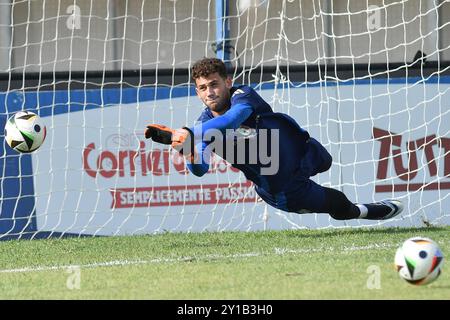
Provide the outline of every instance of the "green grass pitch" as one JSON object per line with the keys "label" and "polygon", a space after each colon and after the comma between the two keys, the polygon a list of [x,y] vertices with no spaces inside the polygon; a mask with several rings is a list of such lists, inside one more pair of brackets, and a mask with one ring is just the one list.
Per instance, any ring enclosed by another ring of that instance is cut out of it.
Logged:
{"label": "green grass pitch", "polygon": [[441,277],[428,286],[416,287],[399,278],[393,265],[396,248],[407,238],[415,236],[424,236],[435,240],[442,249],[445,261],[450,253],[450,227],[417,229],[339,229],[251,232],[193,233],[168,233],[159,235],[10,241],[0,242],[0,299],[245,299],[450,299],[450,269],[444,261]]}

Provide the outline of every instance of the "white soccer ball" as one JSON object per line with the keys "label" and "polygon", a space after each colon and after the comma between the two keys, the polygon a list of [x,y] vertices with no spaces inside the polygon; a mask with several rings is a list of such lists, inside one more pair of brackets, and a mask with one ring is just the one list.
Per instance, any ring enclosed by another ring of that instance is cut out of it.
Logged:
{"label": "white soccer ball", "polygon": [[405,241],[397,251],[395,257],[395,263],[399,276],[411,284],[418,285],[423,285],[431,283],[439,277],[443,263],[443,255],[438,245],[432,240],[428,238],[418,237],[414,237]]}
{"label": "white soccer ball", "polygon": [[39,148],[45,140],[46,134],[46,128],[42,120],[37,114],[29,111],[19,111],[9,118],[5,127],[5,138],[8,145],[13,149],[19,152],[26,153],[32,152]]}

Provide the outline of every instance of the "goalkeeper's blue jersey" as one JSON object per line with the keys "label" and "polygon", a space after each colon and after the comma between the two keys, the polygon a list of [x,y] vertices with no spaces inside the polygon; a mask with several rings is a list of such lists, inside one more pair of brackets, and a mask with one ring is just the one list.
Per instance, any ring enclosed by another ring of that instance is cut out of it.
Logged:
{"label": "goalkeeper's blue jersey", "polygon": [[[242,171],[248,180],[252,181],[259,196],[270,205],[285,211],[295,211],[306,209],[317,212],[314,203],[318,201],[324,203],[324,195],[320,187],[308,178],[316,173],[319,166],[323,166],[323,161],[331,161],[331,157],[327,157],[328,153],[309,152],[311,145],[318,145],[317,141],[311,138],[308,133],[298,125],[296,121],[286,114],[273,112],[271,106],[249,86],[236,86],[231,89],[231,108],[224,114],[231,113],[239,108],[246,111],[238,114],[247,116],[244,121],[239,117],[227,123],[226,127],[235,129],[233,136],[235,148],[238,143],[237,139],[244,139],[245,151],[245,161],[242,161],[243,157],[238,157],[239,149],[235,150],[233,159],[229,159],[225,149],[213,151],[226,160],[234,167]],[[263,169],[275,165],[257,157],[257,161],[250,161],[256,149],[249,148],[250,140],[258,138],[258,149],[265,143],[267,149],[264,154],[274,158],[276,150],[270,140],[271,135],[265,135],[268,139],[262,139],[261,129],[265,129],[266,133],[278,128],[279,140],[274,142],[278,144],[278,168],[274,174],[263,174]],[[205,108],[198,120],[205,126],[212,123],[219,124],[221,119],[224,115],[215,118],[209,108]],[[189,164],[189,169],[195,173],[194,165]],[[314,150],[326,150],[322,147]],[[214,122],[208,122],[214,118]]]}

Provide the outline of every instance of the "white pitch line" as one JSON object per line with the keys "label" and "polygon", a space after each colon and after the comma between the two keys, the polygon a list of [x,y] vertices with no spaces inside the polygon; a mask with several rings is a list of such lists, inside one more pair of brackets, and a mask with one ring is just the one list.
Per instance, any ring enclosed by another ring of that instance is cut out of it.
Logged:
{"label": "white pitch line", "polygon": [[91,268],[117,266],[127,266],[153,264],[163,263],[186,262],[204,260],[218,260],[254,257],[275,255],[298,254],[302,254],[320,252],[325,252],[346,253],[354,251],[359,251],[377,249],[385,249],[399,246],[396,244],[381,243],[364,246],[355,246],[335,248],[331,247],[323,248],[325,247],[300,249],[274,248],[273,254],[272,252],[263,253],[253,252],[228,255],[214,255],[196,256],[172,258],[157,258],[149,260],[119,260],[86,264],[74,265],[39,266],[33,267],[28,267],[12,269],[6,269],[0,270],[0,273],[20,273],[46,271],[63,270],[73,268]]}
{"label": "white pitch line", "polygon": [[275,253],[278,254],[294,253],[295,254],[305,253],[318,252],[331,252],[346,253],[354,251],[359,251],[377,249],[385,249],[397,247],[399,245],[395,244],[381,243],[379,244],[375,244],[363,246],[354,246],[346,247],[346,246],[339,248],[328,247],[324,247],[305,249],[295,249],[275,248]]}

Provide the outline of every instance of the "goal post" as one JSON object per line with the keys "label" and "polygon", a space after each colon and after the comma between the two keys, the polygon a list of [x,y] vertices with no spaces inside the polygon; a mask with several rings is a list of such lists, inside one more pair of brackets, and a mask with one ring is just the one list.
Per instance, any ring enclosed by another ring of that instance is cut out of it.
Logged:
{"label": "goal post", "polygon": [[[17,2],[0,0],[0,128],[18,110],[33,110],[42,117],[47,127],[47,138],[41,148],[31,154],[18,154],[8,147],[0,130],[0,239],[96,235],[122,235],[167,232],[238,231],[379,226],[404,226],[450,225],[449,199],[450,179],[450,111],[447,103],[450,99],[450,1],[405,2],[399,1],[374,1],[370,3],[350,0],[341,2],[286,0],[198,1],[154,0],[128,1],[103,0]],[[287,113],[326,147],[333,157],[332,169],[313,178],[318,183],[341,190],[353,201],[363,203],[398,197],[405,205],[405,212],[400,217],[382,222],[363,220],[337,221],[324,214],[298,214],[279,211],[261,201],[244,175],[218,157],[214,158],[208,173],[201,179],[188,172],[182,157],[168,148],[145,139],[143,133],[147,123],[160,123],[176,128],[194,123],[204,107],[196,96],[189,69],[198,58],[217,55],[226,60],[234,83],[251,85],[276,111]]]}

